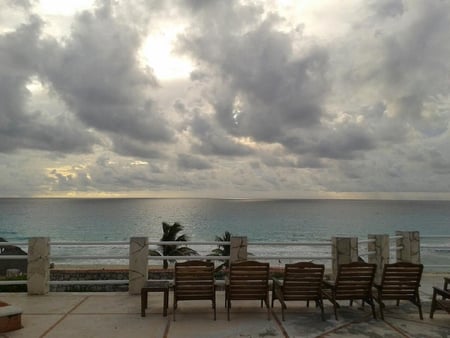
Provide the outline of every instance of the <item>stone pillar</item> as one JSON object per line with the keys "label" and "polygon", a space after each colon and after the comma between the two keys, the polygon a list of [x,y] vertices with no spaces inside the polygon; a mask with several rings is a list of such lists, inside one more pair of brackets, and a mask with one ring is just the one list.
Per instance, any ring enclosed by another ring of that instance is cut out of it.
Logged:
{"label": "stone pillar", "polygon": [[230,239],[230,262],[241,261],[247,260],[247,237],[240,237],[232,236]]}
{"label": "stone pillar", "polygon": [[377,265],[377,268],[375,278],[375,282],[379,283],[381,280],[384,264],[389,264],[390,251],[389,242],[389,235],[385,234],[379,235],[375,235],[369,234],[368,237],[369,240],[375,240],[368,243],[368,252],[375,252],[375,254],[369,255],[368,260],[369,263],[373,263]]}
{"label": "stone pillar", "polygon": [[148,242],[148,237],[130,237],[129,264],[129,294],[140,294],[141,288],[145,286],[148,278],[148,257],[149,253]]}
{"label": "stone pillar", "polygon": [[333,276],[336,276],[338,271],[338,266],[341,264],[346,264],[358,261],[358,237],[332,237],[332,268]]}
{"label": "stone pillar", "polygon": [[29,239],[28,244],[27,287],[29,295],[43,295],[49,292],[49,279],[50,273],[49,269],[50,245],[50,239],[47,237],[34,237]]}
{"label": "stone pillar", "polygon": [[420,235],[418,231],[410,231],[412,232],[404,231],[396,231],[396,236],[402,236],[396,240],[396,244],[397,248],[396,252],[397,262],[405,262],[416,263],[416,264],[421,262],[420,253]]}

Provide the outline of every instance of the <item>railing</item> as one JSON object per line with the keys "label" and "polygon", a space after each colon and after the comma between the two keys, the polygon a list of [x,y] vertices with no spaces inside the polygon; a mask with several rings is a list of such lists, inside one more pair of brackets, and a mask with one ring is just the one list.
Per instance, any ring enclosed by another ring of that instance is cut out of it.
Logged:
{"label": "railing", "polygon": [[[273,261],[277,261],[279,264],[294,260],[319,260],[333,263],[342,260],[338,256],[343,254],[335,252],[333,248],[333,241],[327,240],[306,242],[249,242],[245,242],[245,252],[247,256],[247,247],[250,247],[249,259]],[[106,242],[99,241],[87,242],[49,241],[48,261],[62,261],[66,260],[83,262],[87,260],[103,261],[108,260],[128,260],[130,274],[132,269],[131,264],[132,258],[127,250],[131,251],[131,242],[126,241]],[[244,257],[239,255],[221,256],[209,255],[205,249],[199,255],[191,256],[151,256],[147,253],[144,259],[145,266],[142,270],[148,271],[148,262],[165,260],[172,261],[201,259],[215,261],[224,261],[231,260],[235,257]],[[397,258],[405,259],[405,250],[413,248],[415,243],[404,245],[405,241],[409,240],[407,235],[414,232],[405,232],[405,234],[387,236],[389,257],[391,261],[395,261],[393,255]],[[127,280],[123,279],[91,280],[55,280],[47,281],[48,285],[71,285],[130,284],[131,277]],[[358,257],[372,261],[379,259],[380,252],[368,249],[375,245],[375,238],[359,239],[356,250]],[[417,257],[410,256],[410,260],[425,258],[430,254],[430,250],[440,250],[439,255],[447,255],[442,261],[447,264],[450,247],[448,244],[425,243],[420,245],[416,242],[419,251],[423,253]],[[231,245],[232,242],[212,241],[173,242],[163,241],[146,241],[147,249],[151,246],[178,245],[199,246],[222,246]],[[98,248],[107,247],[106,254],[80,254],[76,252],[72,254],[65,253],[72,248],[79,249],[86,247]],[[29,255],[0,255],[0,261],[15,259],[25,260],[30,259]],[[8,246],[27,247],[29,243],[21,242],[0,242],[0,248]],[[419,238],[432,241],[450,239],[450,236],[425,235]],[[19,285],[28,284],[27,280],[10,280],[6,281],[0,281],[0,285]],[[437,269],[449,269],[450,265],[446,264],[430,264],[426,263],[424,268]],[[266,247],[283,247],[275,255],[267,254],[267,250],[261,249]],[[116,250],[120,252],[112,254],[107,251]]]}
{"label": "railing", "polygon": [[[127,241],[113,241],[109,242],[97,241],[88,242],[62,241],[50,242],[52,247],[78,247],[83,246],[83,247],[114,246],[124,246],[128,247],[130,243]],[[51,259],[58,260],[70,259],[73,260],[84,260],[93,259],[97,260],[114,259],[114,260],[129,259],[129,255],[68,255],[51,255]]]}
{"label": "railing", "polygon": [[[273,255],[260,255],[256,254],[251,256],[252,259],[259,260],[275,260],[280,261],[303,260],[332,260],[331,252],[327,255],[317,255],[319,256],[309,255],[306,256],[302,255],[289,255],[289,256],[281,254]],[[324,241],[316,242],[310,241],[312,242],[249,242],[248,246],[258,247],[263,246],[267,246],[274,247],[278,246],[287,247],[326,247],[331,249],[331,241]]]}
{"label": "railing", "polygon": [[[69,248],[73,247],[77,248],[82,247],[91,247],[95,248],[100,246],[115,247],[124,247],[128,248],[130,244],[128,241],[112,241],[108,242],[98,241],[83,242],[57,241],[50,243],[52,248]],[[88,255],[85,254],[81,255],[60,255],[56,254],[49,257],[53,260],[66,260],[66,259],[83,261],[94,260],[129,260],[129,254],[116,254]],[[128,279],[106,279],[102,280],[50,280],[48,284],[54,286],[63,285],[124,285],[129,283]]]}
{"label": "railing", "polygon": [[[420,246],[421,252],[425,252],[427,251],[423,249],[431,249],[435,251],[433,252],[437,252],[441,251],[445,254],[447,254],[446,256],[441,259],[438,259],[444,262],[448,262],[449,261],[448,257],[448,253],[450,253],[450,244],[448,243],[445,245],[439,245],[435,243],[433,244],[425,243],[427,244],[421,244]],[[448,235],[423,235],[422,234],[421,239],[430,240],[437,240],[441,241],[444,239],[450,240],[450,236]],[[436,269],[450,269],[450,265],[448,264],[427,264],[426,266],[427,268]],[[437,260],[437,258],[434,259]]]}
{"label": "railing", "polygon": [[[191,241],[187,242],[173,241],[151,241],[147,243],[150,245],[162,246],[167,245],[174,245],[181,246],[179,245],[200,246],[217,246],[219,245],[223,246],[230,245],[230,242],[222,241]],[[183,256],[157,256],[149,255],[148,258],[150,260],[173,260],[171,261],[180,260],[227,260],[231,258],[228,256],[201,255]]]}
{"label": "railing", "polygon": [[368,244],[371,243],[375,243],[375,240],[373,239],[369,239],[365,240],[358,240],[358,246],[359,244],[358,251],[358,255],[361,257],[365,257],[363,258],[367,259],[377,253],[374,251],[368,251]]}

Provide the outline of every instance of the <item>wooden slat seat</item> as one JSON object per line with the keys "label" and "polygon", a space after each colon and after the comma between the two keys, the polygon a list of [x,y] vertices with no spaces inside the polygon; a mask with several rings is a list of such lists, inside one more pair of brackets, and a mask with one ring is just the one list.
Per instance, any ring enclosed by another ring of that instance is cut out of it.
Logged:
{"label": "wooden slat seat", "polygon": [[227,317],[229,321],[230,319],[231,300],[259,300],[265,303],[267,308],[268,319],[270,319],[269,298],[269,286],[268,282],[269,278],[269,263],[265,263],[253,261],[245,261],[241,262],[232,262],[230,266],[228,282],[226,286],[226,293]]}
{"label": "wooden slat seat", "polygon": [[400,263],[386,264],[383,269],[383,272],[380,284],[375,284],[375,300],[379,303],[381,318],[384,319],[384,314],[383,310],[385,306],[384,300],[396,300],[398,307],[400,300],[408,300],[418,307],[420,319],[423,319],[421,303],[419,293],[420,283],[424,265],[404,262],[398,262]]}
{"label": "wooden slat seat", "polygon": [[308,301],[315,301],[317,306],[319,306],[321,310],[322,320],[324,320],[324,312],[321,287],[324,273],[324,265],[316,264],[309,262],[297,262],[299,263],[285,265],[284,276],[282,281],[272,276],[273,283],[272,296],[272,308],[274,305],[274,301],[279,300],[282,306],[282,320],[285,321],[284,311],[287,307],[285,303],[287,301]]}
{"label": "wooden slat seat", "polygon": [[215,290],[214,265],[212,262],[196,261],[187,261],[187,262],[175,264],[174,288],[173,318],[175,322],[175,314],[178,301],[199,300],[211,300],[214,313],[214,320],[216,320],[216,303]]}
{"label": "wooden slat seat", "polygon": [[450,291],[448,287],[450,283],[450,278],[446,277],[445,279],[444,277],[444,288],[442,289],[437,287],[433,287],[433,295],[430,312],[430,318],[433,318],[434,312],[437,310],[443,310],[450,314]]}
{"label": "wooden slat seat", "polygon": [[331,301],[334,307],[334,312],[336,320],[338,319],[337,312],[337,307],[339,307],[338,300],[350,300],[350,305],[355,300],[361,300],[362,304],[367,303],[371,306],[373,316],[376,320],[375,308],[372,295],[372,289],[374,277],[375,276],[376,264],[372,264],[361,262],[354,262],[352,263],[339,265],[335,282],[325,281],[322,290],[324,298],[325,298]]}

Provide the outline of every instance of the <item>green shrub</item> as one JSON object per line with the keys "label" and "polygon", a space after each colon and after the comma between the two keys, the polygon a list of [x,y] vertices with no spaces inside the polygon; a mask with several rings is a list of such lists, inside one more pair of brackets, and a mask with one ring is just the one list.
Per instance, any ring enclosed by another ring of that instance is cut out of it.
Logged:
{"label": "green shrub", "polygon": [[[28,285],[25,284],[21,285],[0,285],[0,293],[3,292],[27,292],[27,286]],[[21,275],[23,276],[11,277],[7,278],[3,277],[0,280],[3,281],[12,281],[23,280],[27,280],[27,276],[25,275]]]}

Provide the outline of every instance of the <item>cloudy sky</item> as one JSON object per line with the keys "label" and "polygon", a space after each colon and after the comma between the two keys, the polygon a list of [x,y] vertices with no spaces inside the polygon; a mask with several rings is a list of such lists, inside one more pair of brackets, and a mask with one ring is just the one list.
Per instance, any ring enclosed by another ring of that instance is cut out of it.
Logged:
{"label": "cloudy sky", "polygon": [[296,1],[146,0],[100,1],[0,0],[0,197],[40,196],[110,196],[262,198],[412,198],[450,199],[450,0],[362,0]]}

